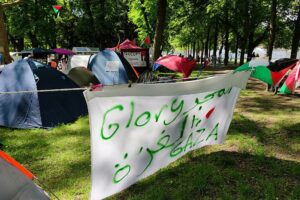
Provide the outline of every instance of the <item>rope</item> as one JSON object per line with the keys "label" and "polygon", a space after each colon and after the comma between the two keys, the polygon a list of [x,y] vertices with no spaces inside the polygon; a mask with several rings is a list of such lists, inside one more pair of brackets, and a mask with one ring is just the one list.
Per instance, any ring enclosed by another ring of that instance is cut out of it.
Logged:
{"label": "rope", "polygon": [[143,82],[144,84],[148,84],[163,83],[176,82],[180,82],[189,81],[202,79],[204,79],[199,77],[195,77],[193,78],[189,78],[173,79],[168,79],[164,80],[154,81]]}
{"label": "rope", "polygon": [[4,92],[0,92],[0,94],[20,94],[33,93],[37,93],[52,92],[59,92],[74,91],[83,91],[89,88],[65,88],[63,89],[50,89],[40,90],[36,90],[20,91]]}
{"label": "rope", "polygon": [[34,176],[34,180],[36,180],[39,184],[43,186],[43,188],[44,188],[58,200],[60,200],[49,187],[45,186],[47,185],[43,183],[44,182],[38,179],[38,178]]}

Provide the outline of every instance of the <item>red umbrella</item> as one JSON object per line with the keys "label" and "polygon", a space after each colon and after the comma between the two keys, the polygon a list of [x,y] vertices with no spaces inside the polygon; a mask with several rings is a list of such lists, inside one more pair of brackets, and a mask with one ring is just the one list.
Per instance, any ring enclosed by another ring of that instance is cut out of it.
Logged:
{"label": "red umbrella", "polygon": [[55,48],[57,49],[53,49],[53,53],[54,52],[57,54],[68,55],[72,55],[76,54],[72,51],[67,49],[61,48]]}
{"label": "red umbrella", "polygon": [[190,60],[187,58],[177,56],[173,55],[168,55],[160,58],[155,62],[154,69],[155,70],[161,65],[173,71],[183,73],[183,78],[185,78],[189,77],[193,69],[195,68],[196,64],[196,60]]}

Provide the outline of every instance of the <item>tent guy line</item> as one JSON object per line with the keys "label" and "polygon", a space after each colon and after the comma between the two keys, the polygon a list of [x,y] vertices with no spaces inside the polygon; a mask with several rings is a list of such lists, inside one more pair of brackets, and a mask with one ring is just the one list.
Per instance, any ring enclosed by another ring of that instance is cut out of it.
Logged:
{"label": "tent guy line", "polygon": [[83,91],[88,89],[90,88],[65,88],[63,89],[53,89],[37,90],[24,91],[20,91],[4,92],[0,92],[0,94],[17,94],[32,93],[36,93],[51,92],[61,92],[74,91],[78,91],[82,90]]}
{"label": "tent guy line", "polygon": [[[0,92],[0,96],[2,94],[19,94],[34,93],[38,93],[55,92],[59,92],[76,91],[83,91],[93,89],[89,87],[85,87],[83,88],[72,88],[54,89],[36,90],[20,91],[2,92]],[[178,79],[166,80],[156,81],[144,82],[144,84],[151,84],[162,83],[183,81],[199,80],[201,78],[197,78],[197,77],[195,78],[188,78]],[[131,85],[133,84],[128,84]]]}
{"label": "tent guy line", "polygon": [[[155,81],[151,81],[141,82],[144,84],[151,84],[162,83],[166,83],[179,82],[190,81],[204,79],[199,77],[198,77],[195,77],[191,78],[184,78],[174,79],[170,79]],[[205,78],[210,78],[214,76],[209,76]]]}

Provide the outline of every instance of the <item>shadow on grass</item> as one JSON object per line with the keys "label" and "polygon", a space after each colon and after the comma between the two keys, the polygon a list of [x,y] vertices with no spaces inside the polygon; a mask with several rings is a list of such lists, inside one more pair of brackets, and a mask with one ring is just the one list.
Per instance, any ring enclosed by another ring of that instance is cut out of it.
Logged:
{"label": "shadow on grass", "polygon": [[193,152],[188,155],[188,160],[177,166],[163,169],[154,175],[130,187],[130,188],[119,194],[109,198],[110,199],[181,199],[267,199],[300,199],[300,167],[299,163],[288,161],[284,161],[272,158],[260,156],[255,156],[245,153],[228,152],[222,151],[205,155],[192,156]]}
{"label": "shadow on grass", "polygon": [[[255,121],[248,118],[241,114],[235,113],[229,131],[229,136],[237,137],[242,135],[251,137],[256,139],[259,144],[262,148],[266,148],[270,147],[280,149],[280,151],[286,152],[287,155],[299,155],[299,150],[295,150],[292,146],[299,144],[300,140],[300,123],[292,124],[286,123],[288,124],[281,124],[277,126],[269,128],[266,126],[265,122]],[[241,141],[243,139],[237,138]],[[244,142],[247,143],[247,141]]]}
{"label": "shadow on grass", "polygon": [[240,100],[239,98],[239,103],[242,107],[244,111],[253,112],[270,112],[268,111],[280,112],[284,113],[286,111],[299,111],[300,107],[299,103],[300,103],[299,98],[295,96],[289,96],[275,95],[272,93],[265,90],[267,85],[259,81],[253,79],[248,82],[247,86],[247,90],[243,91],[242,91]]}
{"label": "shadow on grass", "polygon": [[289,102],[292,100],[290,97],[278,97],[280,96],[269,98],[271,97],[265,96],[264,98],[260,97],[251,97],[246,101],[241,101],[241,105],[243,106],[244,111],[251,112],[265,112],[274,111],[272,112],[279,111],[285,111],[283,110],[290,111],[295,111],[300,110],[300,106],[298,104]]}

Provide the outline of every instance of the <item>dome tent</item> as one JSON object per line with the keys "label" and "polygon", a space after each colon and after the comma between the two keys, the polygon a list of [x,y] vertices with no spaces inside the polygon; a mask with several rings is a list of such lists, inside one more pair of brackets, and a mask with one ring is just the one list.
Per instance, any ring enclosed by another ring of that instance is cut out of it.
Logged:
{"label": "dome tent", "polygon": [[8,155],[0,150],[0,186],[1,184],[0,191],[0,199],[17,199],[21,200],[30,199],[48,200],[50,199],[44,191],[35,184],[32,180],[34,179],[34,175],[29,171]]}
{"label": "dome tent", "polygon": [[76,68],[72,68],[68,73],[67,76],[72,80],[78,85],[81,87],[89,87],[91,83],[92,84],[98,84],[100,83],[96,76],[90,71],[87,68],[83,67],[74,67]]}
{"label": "dome tent", "polygon": [[[65,92],[38,92],[11,94],[0,94],[0,126],[4,126],[14,128],[46,128],[53,127],[59,124],[68,123],[76,120],[79,116],[87,114],[87,108],[82,91],[69,91]],[[36,91],[37,90],[72,88],[78,88],[78,86],[65,75],[59,71],[49,68],[44,67],[36,68],[31,68],[27,60],[19,60],[4,67],[4,68],[0,75],[0,92]]]}
{"label": "dome tent", "polygon": [[93,72],[101,84],[105,85],[126,84],[130,81],[134,82],[138,79],[138,75],[134,70],[133,68],[123,56],[113,51],[107,50],[103,50],[96,54],[91,60],[91,61],[88,66],[88,69]]}

